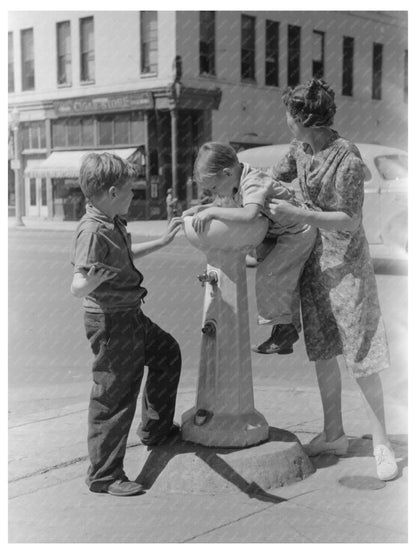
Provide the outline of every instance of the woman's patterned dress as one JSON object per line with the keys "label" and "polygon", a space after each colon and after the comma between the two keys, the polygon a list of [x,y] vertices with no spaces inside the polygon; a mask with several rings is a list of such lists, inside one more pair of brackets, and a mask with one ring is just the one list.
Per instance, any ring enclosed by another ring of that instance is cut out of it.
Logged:
{"label": "woman's patterned dress", "polygon": [[319,230],[314,250],[306,264],[301,280],[301,292],[302,314],[307,355],[311,361],[331,358],[343,354],[348,370],[356,377],[363,377],[387,368],[389,364],[389,355],[384,326],[381,315],[374,272],[367,241],[362,223],[362,212],[364,193],[364,175],[365,167],[357,147],[332,131],[327,146],[314,156],[309,145],[296,140],[292,141],[289,152],[271,171],[272,177],[285,181],[297,179],[304,200],[309,209],[320,211],[341,211],[351,216],[360,215],[361,223],[354,232]]}

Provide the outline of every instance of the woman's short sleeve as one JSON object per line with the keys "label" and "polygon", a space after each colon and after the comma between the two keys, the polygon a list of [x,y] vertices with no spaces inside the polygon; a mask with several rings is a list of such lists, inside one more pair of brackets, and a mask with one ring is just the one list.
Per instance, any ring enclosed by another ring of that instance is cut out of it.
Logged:
{"label": "woman's short sleeve", "polygon": [[292,141],[289,146],[289,148],[285,155],[270,169],[269,174],[272,179],[287,182],[292,182],[297,176],[296,151],[298,147],[298,141]]}
{"label": "woman's short sleeve", "polygon": [[342,211],[351,217],[361,215],[364,197],[364,165],[361,158],[350,152],[345,157],[337,171],[335,182],[335,204],[334,208],[338,211]]}

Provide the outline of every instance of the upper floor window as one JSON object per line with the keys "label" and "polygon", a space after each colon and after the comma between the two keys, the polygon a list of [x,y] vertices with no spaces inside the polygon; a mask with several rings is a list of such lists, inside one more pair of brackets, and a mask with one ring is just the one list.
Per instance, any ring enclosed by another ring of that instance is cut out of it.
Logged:
{"label": "upper floor window", "polygon": [[300,81],[300,64],[301,42],[301,27],[293,25],[288,25],[288,65],[287,70],[288,78],[288,86],[296,86]]}
{"label": "upper floor window", "polygon": [[15,85],[14,84],[14,52],[13,37],[13,33],[9,31],[8,36],[8,92],[14,92]]}
{"label": "upper floor window", "polygon": [[342,94],[346,96],[353,96],[353,80],[354,58],[354,37],[343,36],[343,52],[342,75]]}
{"label": "upper floor window", "polygon": [[383,45],[379,43],[373,43],[373,58],[372,69],[372,99],[381,100],[382,96],[382,72],[383,50]]}
{"label": "upper floor window", "polygon": [[157,73],[158,69],[158,28],[157,11],[142,11],[141,14],[141,73]]}
{"label": "upper floor window", "polygon": [[404,53],[404,102],[408,104],[408,50],[406,49]]}
{"label": "upper floor window", "polygon": [[216,71],[215,66],[215,11],[200,11],[200,22],[199,31],[200,35],[199,50],[199,68],[200,74],[208,74],[215,75]]}
{"label": "upper floor window", "polygon": [[21,30],[21,48],[22,70],[22,90],[33,90],[35,87],[34,56],[34,38],[33,29]]}
{"label": "upper floor window", "polygon": [[71,30],[69,21],[65,21],[57,23],[57,81],[59,85],[72,85],[72,67],[71,44]]}
{"label": "upper floor window", "polygon": [[241,79],[255,80],[255,17],[242,14],[241,23]]}
{"label": "upper floor window", "polygon": [[266,34],[265,57],[265,84],[272,86],[279,86],[279,22],[266,20]]}
{"label": "upper floor window", "polygon": [[92,82],[95,78],[95,61],[94,38],[94,22],[93,17],[88,17],[80,19],[80,55],[81,73],[80,77],[82,82]]}
{"label": "upper floor window", "polygon": [[313,30],[313,49],[312,72],[312,76],[319,79],[324,78],[325,37],[325,33],[321,31]]}

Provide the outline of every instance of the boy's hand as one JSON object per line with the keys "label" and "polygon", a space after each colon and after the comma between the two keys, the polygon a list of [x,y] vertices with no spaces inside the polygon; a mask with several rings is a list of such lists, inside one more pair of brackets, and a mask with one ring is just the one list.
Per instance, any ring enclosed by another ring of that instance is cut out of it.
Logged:
{"label": "boy's hand", "polygon": [[174,238],[183,225],[183,221],[182,217],[174,217],[169,223],[168,227],[165,233],[162,235],[161,240],[164,246],[170,243]]}
{"label": "boy's hand", "polygon": [[104,267],[97,267],[93,265],[89,270],[84,277],[88,283],[88,284],[95,285],[94,289],[100,285],[100,284],[116,276],[118,272]]}
{"label": "boy's hand", "polygon": [[117,275],[118,271],[105,267],[91,265],[93,266],[87,270],[87,268],[81,268],[77,269],[73,276],[73,279],[71,285],[71,291],[74,296],[82,298],[89,294],[101,284]]}
{"label": "boy's hand", "polygon": [[208,208],[196,214],[195,214],[192,220],[192,226],[197,233],[203,232],[207,223],[216,217],[216,212],[215,208]]}

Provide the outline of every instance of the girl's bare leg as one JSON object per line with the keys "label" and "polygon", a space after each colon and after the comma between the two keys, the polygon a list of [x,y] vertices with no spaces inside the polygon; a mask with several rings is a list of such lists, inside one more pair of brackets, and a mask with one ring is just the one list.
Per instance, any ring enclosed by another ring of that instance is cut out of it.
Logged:
{"label": "girl's bare leg", "polygon": [[341,402],[342,383],[340,369],[336,358],[332,358],[328,360],[320,360],[314,363],[322,402],[324,419],[324,430],[327,442],[331,442],[336,440],[344,434],[342,419]]}
{"label": "girl's bare leg", "polygon": [[374,447],[380,444],[383,444],[389,447],[391,446],[386,433],[385,425],[384,402],[383,392],[381,380],[379,374],[375,373],[365,377],[361,377],[356,379],[358,385],[367,411],[371,427]]}

